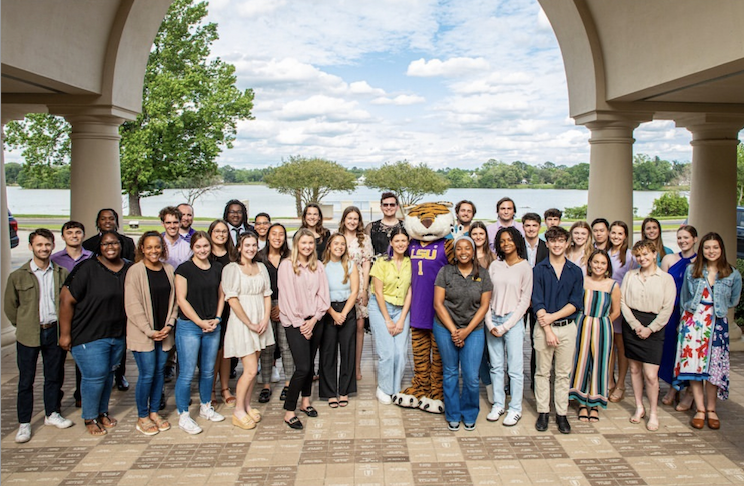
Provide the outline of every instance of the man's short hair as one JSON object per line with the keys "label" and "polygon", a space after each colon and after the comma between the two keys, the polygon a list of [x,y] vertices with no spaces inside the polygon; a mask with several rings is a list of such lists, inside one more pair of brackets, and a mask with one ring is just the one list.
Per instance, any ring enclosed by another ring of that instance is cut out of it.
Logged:
{"label": "man's short hair", "polygon": [[254,221],[258,219],[259,217],[263,217],[267,218],[268,221],[271,222],[271,218],[269,214],[265,212],[261,212],[255,215],[257,216],[254,217]]}
{"label": "man's short hair", "polygon": [[53,243],[55,242],[55,238],[53,233],[49,230],[45,228],[38,228],[29,234],[29,244],[33,244],[33,241],[37,236],[45,238],[49,240]]}
{"label": "man's short hair", "polygon": [[394,198],[396,202],[396,205],[400,206],[399,200],[396,194],[392,192],[388,191],[382,193],[380,200],[381,204],[385,199],[391,198]]}
{"label": "man's short hair", "polygon": [[497,202],[496,206],[496,210],[498,211],[501,205],[506,202],[511,202],[513,207],[513,209],[516,213],[516,205],[514,201],[509,197],[503,197]]}
{"label": "man's short hair", "polygon": [[62,228],[61,229],[61,233],[64,233],[66,230],[71,229],[78,228],[82,230],[84,236],[85,232],[85,228],[83,224],[77,221],[70,220],[63,224]]}
{"label": "man's short hair", "polygon": [[188,206],[193,212],[193,206],[190,204],[186,202],[184,202],[179,204],[175,207],[177,208],[183,205],[186,206]]}
{"label": "man's short hair", "polygon": [[180,222],[182,218],[182,213],[174,206],[168,206],[160,210],[159,215],[161,222],[164,222],[166,216],[170,215],[175,216],[178,220]]}
{"label": "man's short hair", "polygon": [[568,231],[562,227],[558,226],[553,226],[546,231],[545,234],[546,241],[549,241],[561,239],[568,241],[569,235]]}
{"label": "man's short hair", "polygon": [[527,221],[535,221],[539,226],[542,222],[542,220],[538,213],[531,212],[529,213],[525,213],[522,217],[522,223],[524,223]]}
{"label": "man's short hair", "polygon": [[562,219],[562,211],[556,208],[549,208],[551,209],[547,209],[544,213],[544,217],[546,220],[551,217],[556,217],[560,219]]}
{"label": "man's short hair", "polygon": [[639,255],[645,250],[650,253],[654,253],[657,252],[657,247],[655,242],[651,240],[647,239],[643,239],[636,242],[633,246],[631,251],[632,255],[637,257]]}
{"label": "man's short hair", "polygon": [[591,223],[590,227],[593,229],[593,227],[597,224],[601,223],[605,225],[608,230],[610,228],[610,224],[608,220],[604,218],[595,218]]}
{"label": "man's short hair", "polygon": [[471,206],[473,211],[473,216],[475,216],[476,212],[476,208],[475,204],[471,201],[467,200],[463,200],[459,202],[458,202],[455,207],[455,214],[459,213],[462,204],[467,204]]}

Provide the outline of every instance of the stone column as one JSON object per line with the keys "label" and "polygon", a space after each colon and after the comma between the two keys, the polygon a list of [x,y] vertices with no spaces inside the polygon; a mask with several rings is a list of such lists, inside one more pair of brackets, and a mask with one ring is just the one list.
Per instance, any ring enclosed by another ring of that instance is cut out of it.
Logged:
{"label": "stone column", "polygon": [[[677,125],[688,129],[692,135],[692,171],[690,195],[689,223],[696,228],[700,237],[712,231],[721,235],[726,248],[726,255],[729,262],[735,263],[737,250],[736,219],[737,192],[736,188],[737,174],[737,154],[738,134],[744,124],[744,117],[725,115],[694,114],[674,118]],[[735,341],[741,349],[741,332],[738,326],[733,325],[733,316],[730,312],[730,338],[733,349]]]}
{"label": "stone column", "polygon": [[86,235],[90,236],[96,231],[95,220],[97,212],[103,208],[113,208],[122,216],[121,176],[120,171],[119,144],[120,136],[118,131],[120,124],[125,120],[114,116],[90,115],[65,116],[72,126],[71,141],[71,219],[82,222],[86,228]]}
{"label": "stone column", "polygon": [[[0,150],[0,299],[4,298],[8,278],[11,272],[11,254],[9,234],[8,207],[7,201],[4,159],[4,150]],[[0,346],[4,346],[15,342],[15,329],[5,315],[4,310],[0,319],[1,324],[0,331]],[[0,143],[4,137],[4,125],[0,130]]]}
{"label": "stone column", "polygon": [[611,222],[617,220],[625,221],[631,228],[633,219],[633,142],[634,144],[633,131],[644,117],[610,113],[594,113],[590,115],[577,118],[577,123],[584,125],[591,130],[590,145],[590,170],[588,192],[588,207],[587,220],[590,224],[593,219],[601,217]]}

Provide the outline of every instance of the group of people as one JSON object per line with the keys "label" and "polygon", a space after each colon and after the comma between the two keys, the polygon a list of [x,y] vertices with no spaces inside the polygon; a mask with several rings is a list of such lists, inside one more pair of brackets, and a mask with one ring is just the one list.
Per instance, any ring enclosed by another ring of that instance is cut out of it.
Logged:
{"label": "group of people", "polygon": [[[43,354],[45,424],[67,429],[74,424],[60,414],[65,356],[70,350],[79,373],[75,394],[88,433],[101,437],[118,422],[108,411],[113,386],[128,389],[123,367],[129,349],[139,371],[135,393],[139,432],[152,436],[172,426],[159,412],[165,407],[164,384],[176,365],[175,399],[180,429],[194,435],[203,430],[190,414],[192,382],[198,374],[199,418],[210,422],[226,419],[215,408],[218,388],[225,408],[232,408],[232,425],[253,430],[263,417],[251,403],[257,375],[263,385],[257,399],[260,404],[271,400],[279,359],[286,377],[281,391],[287,427],[303,429],[297,410],[307,417],[319,416],[311,401],[314,380],[319,380],[318,396],[332,408],[346,407],[361,378],[361,355],[367,322],[373,335],[377,354],[377,398],[382,404],[400,403],[411,389],[440,387],[448,428],[474,430],[479,411],[479,385],[484,382],[492,408],[485,419],[515,426],[522,416],[524,336],[529,328],[532,351],[530,374],[537,404],[537,430],[548,430],[552,374],[558,431],[569,434],[568,401],[576,401],[579,421],[598,422],[600,408],[623,399],[628,368],[637,405],[629,421],[640,424],[647,412],[642,399],[644,383],[649,403],[647,429],[658,430],[658,376],[673,386],[661,402],[672,405],[683,387],[692,390],[677,408],[696,406],[692,427],[720,427],[715,400],[728,397],[728,310],[738,302],[742,276],[727,262],[722,238],[713,232],[702,237],[696,254],[697,230],[685,224],[677,232],[679,254],[663,246],[659,221],[644,219],[641,240],[629,248],[629,227],[622,221],[575,222],[568,231],[561,226],[561,211],[552,208],[544,213],[547,230],[540,236],[542,217],[528,212],[517,223],[515,201],[505,197],[497,203],[498,220],[490,225],[474,220],[477,208],[468,200],[456,204],[454,230],[432,246],[410,235],[399,216],[399,201],[393,192],[381,195],[382,219],[364,226],[361,211],[352,205],[344,210],[336,233],[324,228],[321,207],[308,203],[290,245],[286,228],[261,212],[250,225],[245,205],[237,200],[228,201],[222,218],[211,223],[207,232],[193,229],[193,208],[187,204],[166,207],[159,214],[164,231],[146,231],[137,242],[119,232],[118,214],[112,208],[98,211],[96,235],[86,240],[83,224],[70,220],[60,229],[65,248],[53,254],[55,237],[48,229],[37,229],[28,236],[33,258],[9,276],[4,308],[17,333],[19,443],[30,441],[35,373],[39,353]],[[414,384],[404,391],[402,383],[413,336]],[[243,364],[233,395],[229,387],[233,359]],[[431,352],[418,351],[424,329],[431,335]],[[415,401],[428,411],[443,411],[428,397]]]}

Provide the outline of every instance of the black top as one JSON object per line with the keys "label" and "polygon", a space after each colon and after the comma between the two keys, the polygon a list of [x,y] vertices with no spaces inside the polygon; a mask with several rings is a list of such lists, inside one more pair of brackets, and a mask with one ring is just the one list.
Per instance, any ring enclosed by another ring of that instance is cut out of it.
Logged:
{"label": "black top", "polygon": [[[225,252],[222,256],[216,256],[212,253],[213,260],[221,264],[223,268],[233,261],[230,258],[229,252]],[[231,310],[230,305],[225,303],[221,317],[223,329],[225,327],[229,318]]]}
{"label": "black top", "polygon": [[[135,256],[135,244],[132,238],[128,237],[128,236],[117,233],[121,244],[121,257],[131,262],[134,262]],[[101,234],[97,234],[83,242],[82,247],[96,254],[98,253],[99,249]]]}
{"label": "black top", "polygon": [[120,271],[114,272],[109,269],[95,257],[79,263],[64,283],[77,303],[75,307],[71,325],[72,347],[106,338],[124,338],[127,318],[124,307],[124,284],[126,273],[131,264],[127,262]]}
{"label": "black top", "polygon": [[[480,267],[477,279],[472,271],[467,277],[463,276],[456,265],[446,265],[439,270],[434,286],[443,288],[445,292],[444,305],[455,325],[459,329],[466,328],[481,307],[481,294],[494,290],[488,270]],[[483,320],[474,328],[477,330],[483,328]],[[434,321],[441,325],[438,319]]]}
{"label": "black top", "polygon": [[370,232],[370,237],[374,252],[376,256],[386,254],[389,246],[389,241],[392,230],[398,227],[403,227],[403,223],[399,221],[394,226],[388,226],[382,223],[382,220],[378,220],[371,223]]}
{"label": "black top", "polygon": [[316,245],[316,252],[318,260],[322,261],[323,256],[328,240],[330,236],[330,231],[326,230],[325,233],[315,239]]}
{"label": "black top", "polygon": [[[272,291],[272,301],[278,300],[278,267],[274,267],[268,256],[262,260],[268,272],[270,279],[270,284]],[[281,265],[281,258],[280,263]]]}
{"label": "black top", "polygon": [[168,316],[168,309],[171,292],[171,285],[164,269],[162,268],[158,271],[154,271],[146,267],[151,299],[154,322],[154,329],[158,331],[162,330],[165,326]]}
{"label": "black top", "polygon": [[[203,270],[196,266],[197,265],[190,259],[178,266],[175,273],[183,277],[187,280],[187,290],[186,299],[192,307],[200,319],[206,320],[215,318],[218,304],[219,287],[221,282],[222,265],[218,262],[212,262],[209,269]],[[179,319],[190,320],[183,313],[179,308]]]}

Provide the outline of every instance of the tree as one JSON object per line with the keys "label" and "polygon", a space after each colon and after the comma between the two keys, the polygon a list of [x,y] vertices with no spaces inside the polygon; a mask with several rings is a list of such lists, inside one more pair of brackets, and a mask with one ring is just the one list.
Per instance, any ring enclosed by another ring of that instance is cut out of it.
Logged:
{"label": "tree", "polygon": [[[69,163],[71,152],[70,132],[71,128],[64,118],[41,113],[28,114],[23,121],[11,121],[6,126],[5,146],[8,151],[20,150],[24,160],[24,166],[25,180],[35,180],[35,188],[55,188],[58,184],[58,169]],[[24,185],[20,184],[24,187],[33,188]]]}
{"label": "tree", "polygon": [[675,175],[671,163],[665,160],[661,160],[658,156],[652,158],[644,154],[639,154],[634,157],[633,168],[633,186],[634,190],[658,190],[671,182]]}
{"label": "tree", "polygon": [[581,163],[573,166],[565,168],[555,181],[555,187],[563,189],[588,189],[588,186],[590,167],[588,163]]}
{"label": "tree", "polygon": [[439,175],[425,164],[413,165],[406,160],[390,163],[385,163],[380,168],[367,170],[365,177],[365,186],[393,192],[397,195],[402,206],[407,206],[415,204],[428,194],[443,194],[448,188],[448,183],[446,179]]}
{"label": "tree", "polygon": [[332,191],[352,192],[356,186],[356,178],[351,172],[336,162],[318,158],[306,158],[298,155],[290,157],[279,166],[271,169],[264,177],[264,181],[270,188],[275,189],[280,193],[295,196],[297,216],[301,216],[303,207],[312,202],[318,203]]}
{"label": "tree", "polygon": [[237,121],[252,119],[253,93],[249,88],[241,92],[236,86],[235,67],[217,58],[209,58],[212,43],[218,38],[216,23],[204,23],[207,12],[207,3],[190,0],[176,0],[172,5],[156,36],[145,73],[142,113],[133,121],[124,123],[121,128],[121,169],[123,192],[128,195],[130,215],[141,215],[140,198],[162,193],[163,181],[174,180],[185,176],[197,178],[214,174],[217,168],[215,161],[224,148],[231,148],[236,135]]}
{"label": "tree", "polygon": [[17,184],[19,175],[23,168],[21,164],[13,162],[5,163],[5,172],[6,184],[11,185]]}
{"label": "tree", "polygon": [[677,192],[666,192],[660,197],[654,200],[650,216],[656,217],[671,216],[684,216],[686,217],[689,211],[689,204],[686,197]]}
{"label": "tree", "polygon": [[221,179],[218,174],[214,174],[207,177],[187,178],[182,181],[182,188],[180,192],[184,197],[189,205],[193,206],[194,202],[205,195],[219,191],[222,189]]}

